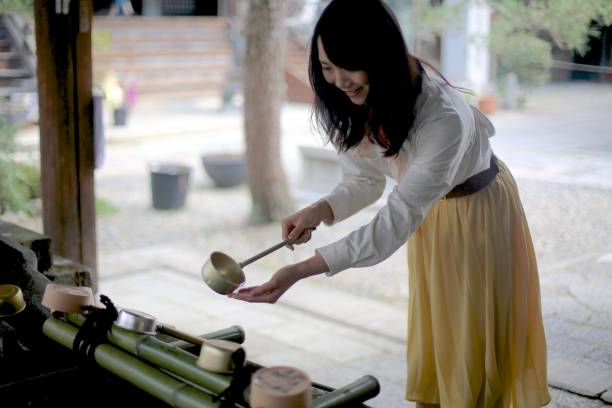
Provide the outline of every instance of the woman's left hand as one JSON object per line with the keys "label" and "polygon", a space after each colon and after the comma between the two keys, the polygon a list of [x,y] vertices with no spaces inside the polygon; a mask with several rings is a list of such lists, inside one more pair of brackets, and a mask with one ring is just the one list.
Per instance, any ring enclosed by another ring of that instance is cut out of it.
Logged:
{"label": "woman's left hand", "polygon": [[289,265],[277,271],[270,280],[258,286],[254,286],[240,289],[236,292],[229,294],[229,297],[249,302],[275,303],[290,287],[300,279],[300,277],[296,270],[296,265]]}
{"label": "woman's left hand", "polygon": [[327,265],[321,255],[317,253],[314,256],[302,262],[284,267],[276,272],[269,281],[261,285],[241,289],[228,295],[229,297],[249,302],[255,302],[274,303],[294,284],[301,279],[323,273],[329,270]]}

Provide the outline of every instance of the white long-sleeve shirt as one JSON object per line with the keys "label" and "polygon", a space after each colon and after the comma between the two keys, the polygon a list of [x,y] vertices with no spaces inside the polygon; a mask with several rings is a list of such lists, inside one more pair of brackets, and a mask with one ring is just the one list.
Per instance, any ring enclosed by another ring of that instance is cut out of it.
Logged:
{"label": "white long-sleeve shirt", "polygon": [[383,149],[364,140],[361,145],[339,154],[343,177],[341,181],[325,199],[331,207],[334,217],[333,223],[340,222],[373,203],[382,195],[385,185],[385,175],[394,178],[398,183],[388,197],[386,205],[382,207],[372,221],[334,243],[316,249],[328,265],[331,275],[352,267],[365,267],[380,263],[401,247],[420,225],[431,206],[446,195],[452,188],[474,175],[489,168],[491,149],[488,138],[495,133],[493,125],[480,111],[466,102],[458,92],[439,78],[424,75],[422,93],[417,97],[415,122],[408,139],[404,144],[398,157],[386,158],[382,156]]}

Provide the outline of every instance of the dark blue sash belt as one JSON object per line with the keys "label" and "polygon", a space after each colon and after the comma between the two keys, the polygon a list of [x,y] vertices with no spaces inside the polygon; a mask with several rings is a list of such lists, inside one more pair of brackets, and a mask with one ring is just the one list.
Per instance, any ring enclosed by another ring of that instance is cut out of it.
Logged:
{"label": "dark blue sash belt", "polygon": [[491,154],[490,167],[486,170],[472,176],[462,183],[454,187],[444,198],[447,199],[463,197],[474,193],[484,188],[495,178],[499,171],[499,168],[497,163],[497,159],[494,154]]}

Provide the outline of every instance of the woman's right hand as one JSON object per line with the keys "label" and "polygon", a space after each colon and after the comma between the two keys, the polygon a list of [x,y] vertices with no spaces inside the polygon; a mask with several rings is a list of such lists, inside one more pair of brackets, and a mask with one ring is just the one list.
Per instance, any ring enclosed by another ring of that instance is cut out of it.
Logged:
{"label": "woman's right hand", "polygon": [[288,239],[294,241],[288,247],[293,251],[293,244],[302,244],[311,240],[311,232],[323,221],[331,222],[333,219],[333,214],[330,206],[325,200],[321,200],[309,206],[282,220],[282,236],[284,240]]}

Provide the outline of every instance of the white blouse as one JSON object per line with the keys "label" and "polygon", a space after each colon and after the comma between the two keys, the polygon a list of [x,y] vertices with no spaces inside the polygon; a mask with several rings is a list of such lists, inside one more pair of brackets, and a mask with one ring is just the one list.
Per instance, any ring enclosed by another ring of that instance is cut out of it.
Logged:
{"label": "white blouse", "polygon": [[367,138],[358,146],[338,155],[342,169],[342,180],[325,199],[332,209],[335,223],[342,221],[378,200],[382,194],[385,186],[385,175],[394,178],[398,183],[388,197],[386,205],[382,207],[372,221],[333,243],[316,249],[328,266],[330,276],[351,267],[366,267],[380,263],[391,255],[405,243],[422,222],[429,208],[448,193],[452,188],[474,175],[489,168],[491,149],[488,138],[495,133],[492,123],[477,109],[466,102],[458,92],[439,78],[424,75],[422,93],[417,97],[415,122],[408,138],[397,157],[386,158],[381,155],[384,149],[369,142]]}

